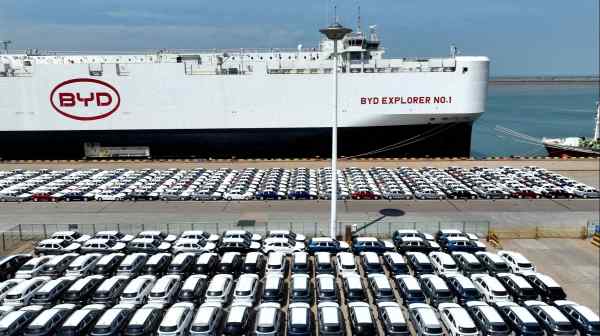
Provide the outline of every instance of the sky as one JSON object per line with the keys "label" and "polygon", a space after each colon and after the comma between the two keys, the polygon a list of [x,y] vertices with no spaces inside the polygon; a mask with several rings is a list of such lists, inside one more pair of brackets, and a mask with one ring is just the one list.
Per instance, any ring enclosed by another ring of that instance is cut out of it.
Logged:
{"label": "sky", "polygon": [[449,54],[449,45],[454,43],[464,55],[484,55],[491,58],[491,74],[495,76],[518,75],[590,75],[599,73],[599,0],[365,0],[231,1],[181,0],[175,1],[161,0],[0,0],[0,40],[13,40],[12,49],[21,50],[32,48],[61,51],[122,51],[170,49],[253,48],[295,48],[299,43],[306,47],[316,46],[320,38],[318,30],[331,21],[333,2],[337,7],[337,13],[342,23],[352,28],[357,28],[357,6],[361,7],[363,28],[376,23],[387,57],[410,57],[445,56]]}

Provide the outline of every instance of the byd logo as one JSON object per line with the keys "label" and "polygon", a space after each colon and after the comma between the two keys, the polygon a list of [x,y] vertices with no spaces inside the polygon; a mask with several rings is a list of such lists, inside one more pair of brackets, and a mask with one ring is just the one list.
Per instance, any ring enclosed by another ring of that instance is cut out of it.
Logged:
{"label": "byd logo", "polygon": [[116,112],[120,105],[120,96],[117,90],[111,85],[107,83],[96,79],[86,78],[79,78],[65,81],[59,84],[51,91],[50,98],[51,105],[57,112],[66,117],[77,120],[84,121],[98,120],[107,117]]}

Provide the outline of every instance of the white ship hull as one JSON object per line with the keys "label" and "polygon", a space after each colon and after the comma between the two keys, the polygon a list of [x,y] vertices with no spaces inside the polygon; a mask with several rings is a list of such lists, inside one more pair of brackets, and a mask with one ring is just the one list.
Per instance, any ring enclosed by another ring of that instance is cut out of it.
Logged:
{"label": "white ship hull", "polygon": [[[118,56],[17,56],[5,62],[4,77],[0,71],[0,138],[9,139],[26,156],[36,142],[53,141],[55,146],[77,146],[81,152],[84,142],[99,142],[103,145],[140,145],[153,147],[175,143],[195,146],[206,145],[193,155],[217,157],[230,155],[247,156],[250,152],[227,149],[220,152],[215,148],[263,143],[251,137],[269,137],[269,143],[303,141],[314,144],[325,142],[314,151],[284,151],[290,156],[327,155],[320,150],[328,146],[327,128],[331,126],[333,105],[332,60],[324,60],[326,52],[320,51],[322,61],[309,62],[269,60],[236,60],[231,56],[222,64],[216,65],[216,55],[205,55],[202,65],[183,61],[176,54],[158,55],[150,62],[151,55]],[[349,62],[340,69],[339,80],[339,123],[342,138],[346,128],[347,137],[362,134],[371,151],[420,134],[441,124],[452,124],[463,130],[454,134],[461,137],[459,147],[448,150],[448,154],[469,154],[471,125],[485,110],[489,61],[486,57],[457,57],[425,62],[411,62],[383,59],[361,63]],[[355,155],[368,147],[348,148],[340,141],[342,155]],[[438,64],[440,69],[410,69],[413,65]],[[405,152],[421,156],[429,151],[436,153],[437,147]],[[5,149],[0,157],[17,157],[15,150]],[[242,140],[228,139],[227,134],[244,136]],[[224,74],[223,69],[237,69],[234,73]],[[385,130],[369,134],[368,129]],[[454,132],[449,127],[446,138]],[[69,140],[60,141],[52,136]],[[268,157],[268,148],[263,148]]]}

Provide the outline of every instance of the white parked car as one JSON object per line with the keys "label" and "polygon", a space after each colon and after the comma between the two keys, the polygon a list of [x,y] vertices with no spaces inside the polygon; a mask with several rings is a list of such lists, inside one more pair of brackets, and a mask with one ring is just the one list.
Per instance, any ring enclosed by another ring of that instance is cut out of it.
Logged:
{"label": "white parked car", "polygon": [[510,251],[504,250],[500,250],[502,251],[498,251],[498,255],[504,259],[510,268],[513,273],[519,273],[531,271],[531,272],[535,272],[536,270],[535,266],[525,257],[521,253]]}
{"label": "white parked car", "polygon": [[262,249],[265,254],[268,254],[270,252],[281,252],[287,254],[291,254],[295,252],[299,252],[304,251],[306,245],[302,242],[297,241],[287,238],[268,238],[263,241],[263,247]]}
{"label": "white parked car", "polygon": [[458,267],[456,263],[453,258],[449,254],[442,252],[429,252],[429,258],[436,274],[440,275],[440,276],[444,275],[446,276],[451,275],[460,274]]}
{"label": "white parked car", "polygon": [[492,276],[485,274],[474,274],[470,276],[475,286],[483,296],[486,302],[490,303],[492,302],[509,301],[510,298],[505,288],[498,279]]}
{"label": "white parked car", "polygon": [[442,323],[443,323],[448,331],[450,336],[478,336],[479,334],[474,322],[467,311],[462,307],[455,303],[440,303],[438,307]]}

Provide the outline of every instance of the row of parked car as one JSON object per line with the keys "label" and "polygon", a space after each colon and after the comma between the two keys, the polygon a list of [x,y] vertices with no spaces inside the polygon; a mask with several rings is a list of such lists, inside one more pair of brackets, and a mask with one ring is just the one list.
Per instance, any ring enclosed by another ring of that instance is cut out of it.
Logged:
{"label": "row of parked car", "polygon": [[[286,169],[280,168],[261,169],[251,168],[236,170],[228,168],[213,169],[197,168],[188,170],[174,169],[165,170],[145,169],[137,171],[126,169],[102,170],[98,169],[78,170],[71,169],[26,171],[18,169],[10,171],[0,171],[0,201],[95,201],[154,200],[177,201],[239,200],[331,199],[332,173],[330,168],[311,169],[305,168]],[[510,167],[488,168],[476,167],[472,168],[450,167],[446,169],[427,167],[419,169],[404,167],[395,169],[376,167],[368,169],[352,167],[336,171],[338,198],[342,200],[397,199],[478,199],[533,198],[599,198],[600,194],[597,189],[545,169],[536,167],[514,168]]]}
{"label": "row of parked car", "polygon": [[[280,252],[250,252],[245,255],[235,252],[194,254],[190,253],[168,254],[123,253],[46,256],[15,255],[0,260],[0,268],[5,279],[0,284],[0,335],[248,335],[313,335],[317,329],[322,335],[346,335],[348,327],[352,335],[377,335],[379,325],[386,335],[410,335],[410,326],[420,335],[576,335],[600,335],[600,320],[592,310],[567,299],[562,287],[549,276],[537,272],[535,266],[520,253],[511,251],[487,252],[405,252],[385,252],[381,255],[371,251],[361,253],[316,251],[313,256],[306,252],[296,252],[289,256]],[[443,233],[438,233],[438,241],[444,241]]]}
{"label": "row of parked car", "polygon": [[139,232],[135,236],[116,231],[99,231],[92,236],[73,231],[61,231],[53,233],[49,238],[39,241],[33,250],[39,255],[48,255],[70,253],[97,253],[101,254],[119,252],[129,253],[140,252],[149,254],[162,253],[190,253],[198,255],[207,252],[237,252],[244,253],[260,251],[264,253],[279,252],[286,254],[305,251],[312,253],[317,252],[336,252],[350,251],[356,254],[367,252],[382,253],[392,251],[403,253],[410,251],[417,252],[447,251],[451,252],[460,251],[469,252],[486,251],[486,246],[475,234],[462,232],[455,229],[442,229],[434,236],[411,229],[402,229],[394,232],[392,240],[384,240],[373,237],[353,237],[351,244],[326,237],[314,237],[307,241],[306,236],[287,230],[273,230],[266,232],[264,239],[260,234],[244,230],[228,230],[219,235],[200,230],[183,231],[180,235],[168,234],[157,230]]}

